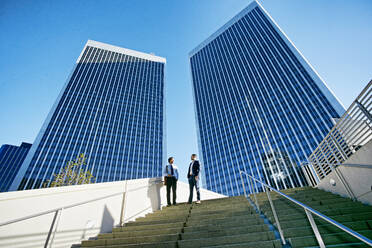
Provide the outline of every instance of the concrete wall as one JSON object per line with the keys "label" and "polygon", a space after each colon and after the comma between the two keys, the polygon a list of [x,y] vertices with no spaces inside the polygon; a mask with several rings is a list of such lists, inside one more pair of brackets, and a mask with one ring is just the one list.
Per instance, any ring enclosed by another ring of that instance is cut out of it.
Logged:
{"label": "concrete wall", "polygon": [[[157,179],[139,179],[133,180],[86,185],[70,186],[55,188],[0,193],[0,223],[45,211],[117,193],[124,191],[127,182],[127,190],[125,218],[125,222],[127,222],[159,209],[166,204],[166,189],[161,183],[156,184],[152,183]],[[74,244],[79,244],[81,240],[96,236],[98,233],[107,232],[111,232],[112,227],[118,225],[120,221],[120,213],[123,196],[120,194],[115,196],[83,205],[63,210],[60,216],[58,227],[52,239],[52,247],[70,247]],[[24,221],[3,226],[0,226],[0,247],[24,248],[37,247],[43,247],[48,232],[54,216],[54,214],[49,214]],[[178,202],[186,202],[188,198],[188,184],[179,181],[177,186]],[[201,194],[202,200],[225,197],[225,196],[206,190],[202,189]]]}
{"label": "concrete wall", "polygon": [[[371,140],[362,147],[346,161],[344,162],[345,166],[341,166],[337,167],[337,169],[339,176],[336,173],[336,171],[334,171],[325,177],[317,186],[320,189],[341,195],[346,197],[350,197],[349,193],[346,190],[344,184],[340,180],[339,175],[342,178],[343,177],[358,201],[360,201],[366,204],[372,205],[372,140]],[[331,181],[335,181],[335,185],[331,185]],[[346,165],[350,164],[350,166]]]}

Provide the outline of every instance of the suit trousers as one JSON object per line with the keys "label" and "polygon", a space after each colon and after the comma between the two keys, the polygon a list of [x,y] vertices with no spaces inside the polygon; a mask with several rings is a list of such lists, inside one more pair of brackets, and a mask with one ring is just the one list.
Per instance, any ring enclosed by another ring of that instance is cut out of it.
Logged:
{"label": "suit trousers", "polygon": [[176,195],[177,181],[175,177],[167,177],[166,181],[167,197],[167,204],[170,205],[171,205],[170,194],[172,189],[173,200],[173,204],[176,204]]}
{"label": "suit trousers", "polygon": [[189,177],[189,186],[190,192],[189,196],[188,203],[192,203],[193,197],[193,193],[194,187],[195,187],[197,194],[197,199],[199,202],[200,198],[199,182],[200,181],[195,179],[195,175],[194,177],[193,175]]}

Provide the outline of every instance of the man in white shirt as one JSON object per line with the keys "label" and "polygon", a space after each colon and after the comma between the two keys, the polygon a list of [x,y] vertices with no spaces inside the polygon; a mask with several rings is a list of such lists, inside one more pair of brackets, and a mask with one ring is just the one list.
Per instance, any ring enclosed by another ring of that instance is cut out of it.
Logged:
{"label": "man in white shirt", "polygon": [[196,154],[192,154],[191,156],[191,160],[192,160],[189,166],[187,177],[189,181],[189,186],[190,192],[189,196],[188,203],[191,204],[193,199],[193,191],[194,187],[195,187],[197,194],[197,204],[201,203],[200,199],[199,180],[200,164],[198,160],[197,161],[197,156]]}
{"label": "man in white shirt", "polygon": [[169,157],[168,160],[168,165],[165,166],[164,171],[163,173],[167,190],[167,205],[169,206],[171,205],[170,196],[170,191],[172,187],[173,202],[173,205],[176,205],[176,192],[178,176],[178,169],[176,165],[174,165],[174,159],[173,157]]}

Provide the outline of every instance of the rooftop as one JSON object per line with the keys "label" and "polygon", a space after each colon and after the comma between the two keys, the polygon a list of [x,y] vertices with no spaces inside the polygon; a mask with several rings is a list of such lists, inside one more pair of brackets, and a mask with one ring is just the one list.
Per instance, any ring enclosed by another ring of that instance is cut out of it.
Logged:
{"label": "rooftop", "polygon": [[152,54],[145,53],[129,49],[100,42],[92,40],[88,40],[83,50],[78,58],[76,62],[77,63],[79,62],[85,49],[85,47],[89,46],[98,48],[115,52],[128,55],[156,62],[166,63],[166,59],[162,57],[156,56]]}
{"label": "rooftop", "polygon": [[189,57],[191,57],[196,53],[199,51],[216,38],[231,26],[248,13],[256,7],[258,6],[262,8],[256,0],[253,1],[253,2],[249,4],[249,5],[236,15],[230,20],[215,32],[211,35],[205,40],[196,47],[189,53]]}

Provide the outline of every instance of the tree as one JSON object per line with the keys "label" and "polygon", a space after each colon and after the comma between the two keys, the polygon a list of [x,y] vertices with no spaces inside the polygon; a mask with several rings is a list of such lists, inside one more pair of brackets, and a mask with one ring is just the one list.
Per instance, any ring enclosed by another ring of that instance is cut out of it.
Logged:
{"label": "tree", "polygon": [[78,155],[75,160],[71,161],[68,161],[65,167],[61,170],[59,174],[55,174],[53,175],[54,177],[51,183],[50,182],[50,187],[55,187],[73,185],[89,184],[90,183],[95,182],[95,179],[92,174],[89,170],[85,170],[84,166],[86,165],[86,159],[87,159],[84,153]]}

